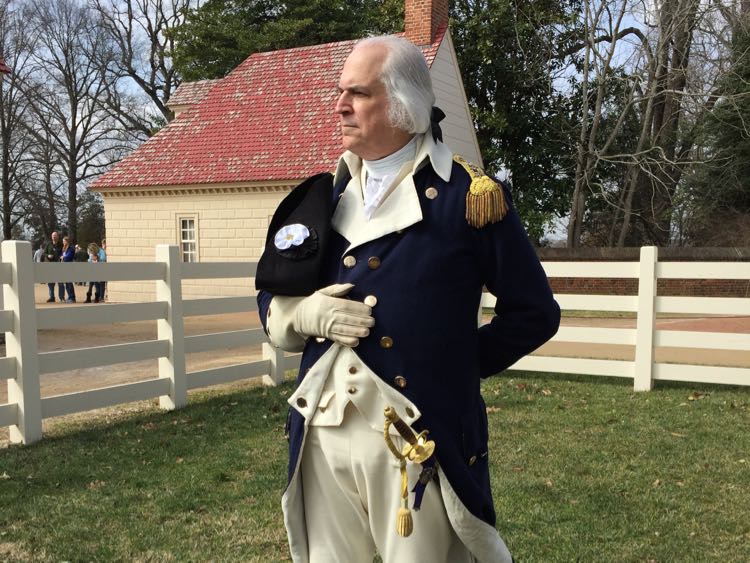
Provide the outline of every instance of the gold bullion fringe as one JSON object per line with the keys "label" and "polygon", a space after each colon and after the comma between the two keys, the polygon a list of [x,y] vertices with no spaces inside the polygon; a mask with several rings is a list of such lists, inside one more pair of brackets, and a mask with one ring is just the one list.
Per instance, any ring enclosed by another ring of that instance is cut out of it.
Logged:
{"label": "gold bullion fringe", "polygon": [[486,191],[482,193],[474,193],[470,190],[467,194],[466,199],[466,218],[468,223],[475,228],[481,228],[488,224],[499,222],[508,212],[507,206],[502,189],[498,189],[491,191]]}
{"label": "gold bullion fringe", "polygon": [[504,218],[508,211],[508,207],[502,187],[495,181],[484,173],[484,171],[475,165],[468,162],[460,155],[454,155],[454,160],[462,166],[471,177],[471,183],[466,198],[466,218],[468,223],[475,228],[481,228],[488,224],[498,222]]}

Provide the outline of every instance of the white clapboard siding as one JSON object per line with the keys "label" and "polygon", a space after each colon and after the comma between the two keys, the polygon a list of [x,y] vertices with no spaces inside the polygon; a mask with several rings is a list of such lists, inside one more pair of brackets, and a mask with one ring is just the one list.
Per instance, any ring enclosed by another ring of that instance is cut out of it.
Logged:
{"label": "white clapboard siding", "polygon": [[658,347],[666,347],[712,349],[750,351],[750,334],[742,333],[728,333],[708,332],[665,330],[656,330],[654,345]]}
{"label": "white clapboard siding", "polygon": [[224,297],[201,299],[191,299],[183,301],[183,314],[185,317],[194,316],[224,314],[226,313],[249,312],[257,311],[257,303],[255,297],[238,296],[240,297]]}
{"label": "white clapboard siding", "polygon": [[73,393],[42,398],[42,410],[43,418],[59,416],[131,402],[150,399],[162,395],[169,394],[170,382],[166,379],[153,379]]}
{"label": "white clapboard siding", "polygon": [[269,362],[266,360],[261,360],[252,363],[238,364],[187,373],[187,383],[188,389],[210,386],[263,376],[269,372]]}
{"label": "white clapboard siding", "polygon": [[190,336],[185,337],[185,349],[187,353],[194,353],[226,348],[232,348],[244,346],[257,345],[267,341],[267,337],[262,329],[246,329],[240,330]]}
{"label": "white clapboard siding", "polygon": [[430,74],[436,99],[435,105],[441,108],[446,115],[445,119],[440,123],[445,143],[456,153],[463,155],[465,159],[478,165],[483,166],[482,160],[470,111],[466,98],[464,88],[450,34],[448,32],[441,43],[430,70]]}
{"label": "white clapboard siding", "polygon": [[655,302],[655,309],[657,313],[683,313],[707,315],[750,315],[750,299],[744,298],[702,297],[656,297]]}
{"label": "white clapboard siding", "polygon": [[98,347],[75,349],[60,351],[44,352],[39,354],[39,370],[41,374],[77,369],[83,369],[100,366],[153,359],[167,356],[169,352],[169,342],[165,340],[152,340],[147,341],[110,345]]}

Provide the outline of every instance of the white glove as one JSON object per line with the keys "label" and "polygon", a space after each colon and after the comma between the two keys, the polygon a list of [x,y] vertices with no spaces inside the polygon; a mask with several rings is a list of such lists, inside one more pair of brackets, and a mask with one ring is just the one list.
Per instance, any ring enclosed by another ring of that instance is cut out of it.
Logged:
{"label": "white glove", "polygon": [[294,323],[294,331],[303,336],[322,337],[345,346],[354,347],[359,343],[359,339],[369,335],[369,328],[374,326],[374,320],[371,315],[371,307],[361,302],[342,298],[352,289],[353,284],[335,284],[319,290],[300,301],[295,310]]}

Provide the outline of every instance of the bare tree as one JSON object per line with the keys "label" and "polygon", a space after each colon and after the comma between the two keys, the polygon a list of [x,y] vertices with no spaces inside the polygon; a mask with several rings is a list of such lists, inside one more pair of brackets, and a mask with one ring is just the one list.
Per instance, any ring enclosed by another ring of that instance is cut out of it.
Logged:
{"label": "bare tree", "polygon": [[33,110],[37,127],[28,130],[39,143],[48,143],[57,158],[66,182],[66,199],[68,232],[75,239],[77,228],[78,192],[84,182],[109,166],[122,147],[122,134],[116,130],[109,114],[104,110],[102,101],[108,91],[106,63],[113,57],[109,38],[98,24],[89,7],[76,0],[43,0],[28,6],[28,20],[37,33],[39,44],[33,55],[33,78],[24,86],[28,101]]}
{"label": "bare tree", "polygon": [[31,141],[25,133],[24,123],[28,116],[28,104],[19,86],[28,75],[27,62],[33,47],[33,38],[16,3],[11,0],[3,0],[0,4],[0,47],[5,61],[13,71],[0,82],[0,182],[2,186],[2,219],[4,240],[12,238],[14,228],[22,222],[25,215],[20,205],[23,195],[18,173],[19,163],[25,156]]}
{"label": "bare tree", "polygon": [[[711,109],[716,98],[714,91],[724,51],[721,34],[700,26],[714,22],[719,10],[697,0],[659,0],[648,2],[586,0],[583,27],[586,36],[578,47],[583,51],[581,126],[577,149],[576,181],[569,219],[568,245],[574,247],[581,243],[588,197],[603,198],[609,207],[609,244],[669,244],[676,199],[684,171],[696,159],[702,115]],[[610,165],[622,169],[620,184],[607,191],[597,180],[602,168]],[[620,96],[615,115],[606,115],[607,109],[603,103],[614,82],[624,80],[628,83],[619,87]],[[627,151],[622,151],[623,126],[629,118],[639,125]],[[698,65],[690,63],[698,44]],[[605,119],[609,122],[607,130],[600,130]]]}
{"label": "bare tree", "polygon": [[[584,2],[583,29],[585,34],[583,45],[584,50],[580,94],[581,114],[581,122],[576,154],[575,182],[568,227],[568,247],[575,247],[580,243],[586,206],[587,193],[592,187],[597,160],[597,153],[605,152],[596,147],[608,83],[607,79],[612,73],[613,58],[618,51],[618,41],[628,33],[621,33],[620,27],[628,6],[628,2],[621,2],[614,13],[609,2]],[[621,131],[622,122],[630,106],[628,102],[605,144],[609,145]],[[604,24],[608,25],[607,34],[601,34]]]}
{"label": "bare tree", "polygon": [[30,136],[34,141],[20,160],[16,169],[16,173],[23,198],[23,205],[26,212],[24,219],[26,226],[32,231],[48,240],[52,232],[60,230],[61,226],[66,223],[67,195],[65,191],[67,183],[60,160],[59,152],[55,147],[53,139],[44,128],[32,122],[27,124],[27,128],[34,128],[37,132],[34,136]]}
{"label": "bare tree", "polygon": [[[111,78],[107,101],[109,108],[126,129],[148,136],[152,135],[159,124],[173,120],[174,114],[168,107],[169,99],[180,83],[180,78],[173,67],[171,55],[174,49],[174,30],[183,24],[188,10],[198,4],[195,0],[92,0],[100,21],[115,46],[115,55],[109,66]],[[131,79],[158,112],[156,119],[145,112],[132,112],[136,99],[120,86],[123,79]]]}

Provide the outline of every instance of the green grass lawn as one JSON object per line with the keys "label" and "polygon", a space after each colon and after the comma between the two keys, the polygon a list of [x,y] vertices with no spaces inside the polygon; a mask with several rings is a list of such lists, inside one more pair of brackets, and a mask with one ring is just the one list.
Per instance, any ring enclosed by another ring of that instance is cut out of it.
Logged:
{"label": "green grass lawn", "polygon": [[[633,393],[631,382],[602,378],[542,376],[516,372],[488,380],[483,387],[490,422],[492,475],[499,529],[519,562],[627,561],[750,561],[750,389],[663,384],[650,393]],[[0,449],[0,561],[286,561],[288,557],[279,501],[285,482],[286,446],[283,429],[291,383],[277,388],[256,388],[192,395],[190,407],[169,414],[148,406],[137,412],[102,415],[79,422],[54,424],[38,445]]]}

